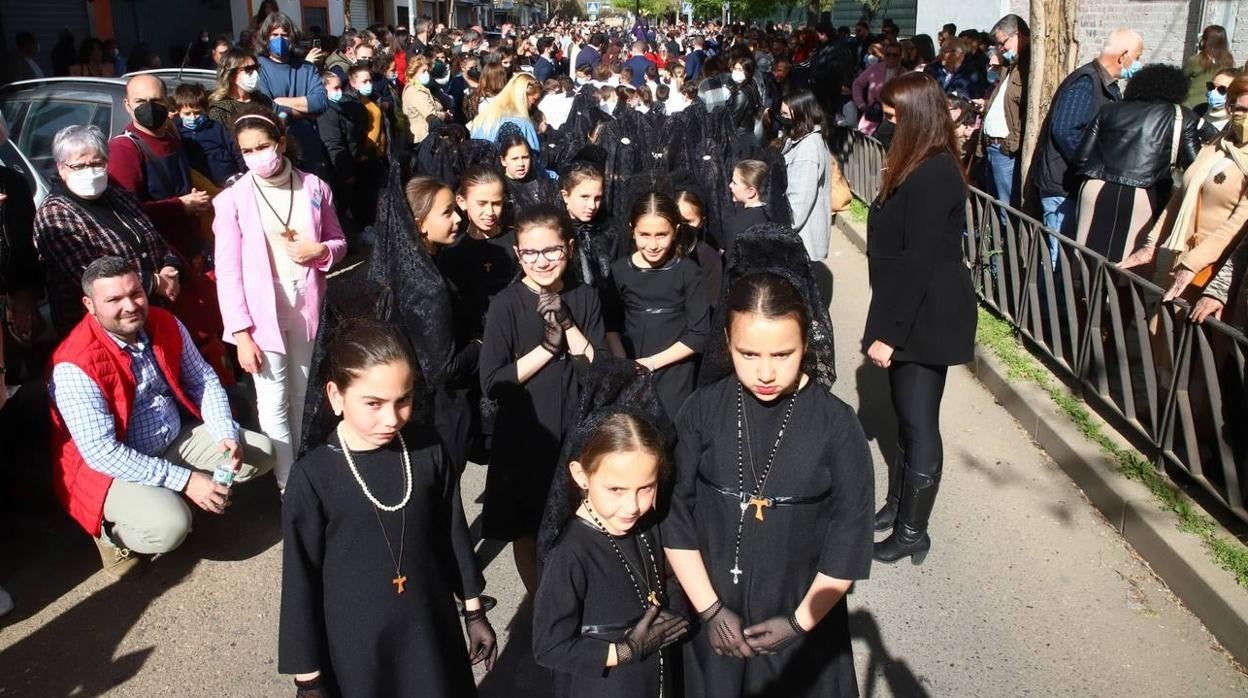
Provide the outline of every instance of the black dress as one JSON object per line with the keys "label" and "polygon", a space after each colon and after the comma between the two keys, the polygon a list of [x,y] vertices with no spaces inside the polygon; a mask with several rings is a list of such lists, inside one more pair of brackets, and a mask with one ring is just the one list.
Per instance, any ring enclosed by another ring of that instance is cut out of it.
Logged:
{"label": "black dress", "polygon": [[[661,527],[666,548],[700,551],[715,591],[726,607],[741,615],[745,626],[795,612],[818,573],[845,580],[866,579],[872,559],[873,473],[867,442],[853,410],[812,379],[795,394],[792,414],[762,494],[768,497],[800,497],[811,501],[767,508],[760,523],[751,507],[744,517],[739,558],[740,583],[733,584],[735,538],[742,512],[738,497],[719,491],[738,489],[737,397],[739,384],[735,375],[701,388],[687,401],[677,421],[676,478],[670,512]],[[685,648],[685,685],[688,698],[731,698],[737,696],[857,696],[846,603],[843,598],[806,637],[773,655],[741,660],[715,655],[704,636],[694,637]],[[742,399],[750,434],[749,447],[742,459],[746,489],[752,491],[751,461],[761,475],[791,398],[764,405],[745,390]]]}
{"label": "black dress", "polygon": [[[700,354],[705,344],[710,325],[710,306],[707,299],[705,272],[691,261],[682,257],[675,257],[663,266],[656,268],[641,268],[635,265],[631,256],[613,263],[612,270],[614,290],[612,305],[622,318],[621,337],[628,356],[635,359],[650,356],[681,342]],[[655,371],[654,382],[664,408],[669,415],[675,415],[695,386],[697,357],[693,356]]]}
{"label": "black dress", "polygon": [[862,346],[864,353],[876,339],[894,347],[893,360],[938,365],[953,365],[970,362],[973,357],[977,311],[971,276],[963,258],[962,238],[966,223],[965,207],[967,191],[955,160],[943,152],[920,164],[889,198],[873,203],[868,219],[868,252],[871,299]]}
{"label": "black dress", "polygon": [[[476,691],[453,593],[475,598],[485,587],[472,550],[456,477],[433,430],[410,426],[403,431],[410,455],[413,486],[410,502],[399,512],[380,511],[367,499],[347,465],[336,434],[296,463],[282,505],[284,546],[278,671],[291,675],[319,670],[342,697],[391,695],[474,696]],[[404,487],[398,438],[385,448],[351,453],[361,476],[380,503],[391,505],[401,500]],[[377,518],[383,523],[396,555],[402,549],[401,572],[407,577],[404,594],[396,594],[394,562]]]}
{"label": "black dress", "polygon": [[[517,379],[517,360],[540,345],[545,330],[537,309],[539,295],[520,280],[498,293],[489,307],[479,362],[481,388],[485,397],[498,401],[485,493],[482,534],[485,538],[508,541],[536,533],[564,436],[574,427],[578,391],[570,355],[563,351],[522,384]],[[587,284],[567,283],[560,294],[577,327],[594,347],[602,347],[604,334],[598,295]]]}
{"label": "black dress", "polygon": [[766,205],[741,209],[729,217],[725,218],[721,235],[722,239],[718,241],[719,248],[726,253],[732,249],[732,245],[737,235],[753,226],[772,222]]}
{"label": "black dress", "polygon": [[[645,610],[627,572],[605,534],[585,520],[575,516],[567,525],[545,563],[534,603],[533,650],[536,662],[554,671],[555,697],[638,698],[659,696],[660,664],[658,653],[643,662],[606,668],[609,645],[623,639],[627,630],[638,622]],[[613,538],[627,561],[643,595],[648,593],[667,572],[658,532],[653,529]],[[680,652],[668,649],[663,660],[664,696],[680,695],[673,683]],[[654,565],[639,537],[645,536],[654,555]]]}

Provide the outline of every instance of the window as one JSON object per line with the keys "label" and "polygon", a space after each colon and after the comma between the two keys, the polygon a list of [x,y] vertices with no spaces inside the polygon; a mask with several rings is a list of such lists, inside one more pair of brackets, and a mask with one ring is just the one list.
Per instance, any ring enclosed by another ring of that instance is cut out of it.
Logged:
{"label": "window", "polygon": [[302,9],[303,27],[303,31],[306,35],[312,27],[319,27],[323,35],[328,33],[328,10],[324,7],[305,7]]}
{"label": "window", "polygon": [[31,104],[19,132],[15,132],[18,147],[26,154],[38,171],[47,179],[55,175],[55,161],[52,154],[52,145],[55,135],[64,127],[77,124],[91,124],[101,128],[106,138],[110,135],[111,105],[97,102],[77,101],[58,101],[47,99]]}

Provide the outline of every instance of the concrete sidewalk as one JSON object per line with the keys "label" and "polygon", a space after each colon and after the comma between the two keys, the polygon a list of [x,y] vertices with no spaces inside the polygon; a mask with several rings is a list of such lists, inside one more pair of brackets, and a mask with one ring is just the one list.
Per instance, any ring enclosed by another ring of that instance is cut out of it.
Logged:
{"label": "concrete sidewalk", "polygon": [[[850,598],[855,652],[863,695],[923,696],[1091,695],[1100,696],[1232,696],[1248,694],[1248,680],[1195,618],[1181,606],[1064,475],[965,369],[951,370],[943,413],[946,467],[933,524],[933,550],[923,567],[878,565]],[[267,481],[241,491],[228,519],[197,518],[191,541],[134,584],[108,584],[97,571],[93,544],[63,521],[19,519],[0,549],[0,583],[12,591],[19,607],[0,623],[0,696],[180,696],[184,695],[291,696],[290,680],[275,673],[280,554],[276,493]],[[885,371],[862,366],[858,345],[869,296],[864,257],[836,233],[828,263],[834,275],[832,313],[838,340],[838,395],[857,408],[874,450],[878,497],[883,498],[886,459],[895,457],[895,432]],[[506,643],[495,671],[480,681],[483,696],[549,696],[549,678],[533,664],[528,647],[528,612],[508,549],[485,545],[481,551],[491,592],[501,600],[491,619]],[[485,468],[469,465],[463,484],[469,521],[477,518]]]}

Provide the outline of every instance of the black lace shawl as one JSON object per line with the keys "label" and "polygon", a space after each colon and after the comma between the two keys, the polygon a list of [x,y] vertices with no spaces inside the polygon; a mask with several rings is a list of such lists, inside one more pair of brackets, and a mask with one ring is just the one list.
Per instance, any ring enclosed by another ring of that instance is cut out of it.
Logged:
{"label": "black lace shawl", "polygon": [[345,320],[358,317],[372,317],[396,325],[410,341],[419,368],[416,407],[412,420],[432,422],[432,388],[445,382],[455,355],[450,298],[441,274],[415,234],[416,226],[404,196],[399,164],[392,163],[385,186],[380,195],[376,223],[376,239],[368,263],[330,280],[329,290],[324,301],[310,368],[308,397],[305,406],[301,454],[324,442],[336,424],[323,389],[327,379],[327,349],[334,332]]}
{"label": "black lace shawl", "polygon": [[768,272],[782,276],[792,283],[804,299],[810,316],[807,350],[802,369],[830,390],[836,378],[834,334],[827,306],[823,301],[809,258],[799,236],[786,224],[768,223],[755,226],[739,234],[728,252],[719,301],[715,307],[712,326],[698,378],[699,386],[713,383],[734,372],[726,341],[727,316],[726,299],[736,281],[751,274]]}
{"label": "black lace shawl", "polygon": [[[598,351],[592,364],[579,363],[577,376],[580,387],[580,396],[577,408],[577,426],[565,441],[552,481],[538,534],[537,545],[539,563],[544,560],[553,547],[565,525],[574,515],[581,498],[568,469],[569,462],[579,457],[589,437],[603,420],[612,415],[627,412],[655,426],[662,437],[665,451],[669,452],[676,438],[672,422],[663,409],[653,383],[653,374],[630,360],[615,357]],[[660,486],[659,511],[649,515],[658,517],[665,508],[663,493],[671,489],[664,481]]]}
{"label": "black lace shawl", "polygon": [[467,130],[460,124],[445,124],[432,127],[430,133],[416,148],[413,170],[415,174],[430,176],[445,183],[453,189],[457,188],[459,176],[460,146],[469,139]]}

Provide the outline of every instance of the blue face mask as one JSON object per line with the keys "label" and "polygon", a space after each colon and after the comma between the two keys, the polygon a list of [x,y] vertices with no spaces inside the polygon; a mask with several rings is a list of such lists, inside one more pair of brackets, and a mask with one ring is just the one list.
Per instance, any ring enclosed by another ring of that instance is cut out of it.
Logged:
{"label": "blue face mask", "polygon": [[1219,93],[1216,89],[1208,91],[1207,96],[1207,101],[1210,109],[1219,111],[1225,109],[1227,102],[1227,95],[1223,93]]}
{"label": "blue face mask", "polygon": [[342,100],[343,94],[341,90],[327,93],[327,98],[332,102],[338,103]]}
{"label": "blue face mask", "polygon": [[290,40],[286,37],[271,37],[268,43],[268,50],[270,54],[283,58],[287,57],[290,47]]}
{"label": "blue face mask", "polygon": [[190,130],[196,130],[205,123],[207,117],[203,114],[199,114],[192,117],[182,116],[181,119],[184,127]]}
{"label": "blue face mask", "polygon": [[366,97],[371,95],[373,91],[373,85],[371,81],[363,84],[357,90],[361,96],[365,96]]}
{"label": "blue face mask", "polygon": [[1145,65],[1137,58],[1133,63],[1123,69],[1119,79],[1129,80],[1137,74]]}
{"label": "blue face mask", "polygon": [[998,81],[999,77],[999,73],[995,70],[990,70],[986,72],[986,77],[988,84],[994,84]]}
{"label": "blue face mask", "polygon": [[1012,50],[1007,49],[1001,53],[1001,57],[1004,62],[1008,64],[1011,64],[1015,62],[1017,58],[1017,53]]}

